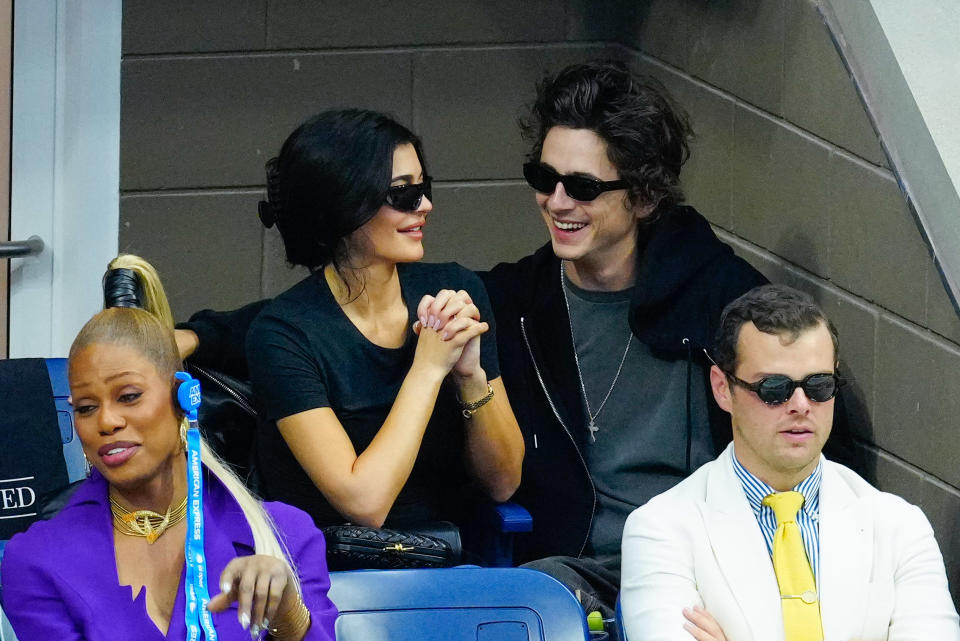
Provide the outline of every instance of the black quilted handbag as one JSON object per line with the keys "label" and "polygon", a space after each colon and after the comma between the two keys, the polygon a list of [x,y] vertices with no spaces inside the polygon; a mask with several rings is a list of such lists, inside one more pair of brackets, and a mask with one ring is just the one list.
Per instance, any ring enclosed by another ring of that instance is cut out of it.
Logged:
{"label": "black quilted handbag", "polygon": [[329,570],[386,569],[449,567],[459,562],[459,556],[448,541],[429,534],[353,525],[348,524],[322,528],[327,544],[327,557]]}

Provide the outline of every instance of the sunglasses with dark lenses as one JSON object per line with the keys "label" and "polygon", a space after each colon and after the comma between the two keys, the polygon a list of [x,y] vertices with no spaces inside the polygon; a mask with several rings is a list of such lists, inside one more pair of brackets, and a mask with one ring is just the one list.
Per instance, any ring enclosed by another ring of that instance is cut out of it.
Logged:
{"label": "sunglasses with dark lenses", "polygon": [[391,207],[399,211],[406,212],[410,212],[418,210],[421,205],[423,197],[432,198],[431,183],[433,178],[426,176],[421,183],[407,184],[389,187],[386,195],[385,202]]}
{"label": "sunglasses with dark lenses", "polygon": [[845,381],[834,373],[814,373],[801,380],[793,380],[785,375],[775,375],[767,376],[754,383],[747,382],[729,373],[725,373],[729,378],[742,387],[755,393],[767,405],[777,405],[787,402],[793,395],[796,388],[801,388],[809,400],[816,402],[826,402],[833,398]]}
{"label": "sunglasses with dark lenses", "polygon": [[567,195],[574,200],[583,201],[592,201],[604,192],[621,189],[625,189],[629,186],[625,180],[604,181],[573,175],[563,175],[546,166],[536,162],[528,162],[523,165],[524,177],[530,186],[537,191],[544,194],[551,194],[555,190],[557,183],[561,183]]}

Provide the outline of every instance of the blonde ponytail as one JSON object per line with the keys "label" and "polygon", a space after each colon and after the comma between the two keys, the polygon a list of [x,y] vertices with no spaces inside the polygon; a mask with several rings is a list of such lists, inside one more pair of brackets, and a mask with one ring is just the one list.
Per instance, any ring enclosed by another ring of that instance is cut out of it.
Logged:
{"label": "blonde ponytail", "polygon": [[140,281],[143,288],[144,298],[141,308],[150,313],[160,320],[163,325],[168,327],[172,330],[174,326],[174,317],[158,274],[153,266],[141,257],[130,254],[120,254],[108,264],[108,270],[117,269],[128,269],[134,272],[140,277]]}

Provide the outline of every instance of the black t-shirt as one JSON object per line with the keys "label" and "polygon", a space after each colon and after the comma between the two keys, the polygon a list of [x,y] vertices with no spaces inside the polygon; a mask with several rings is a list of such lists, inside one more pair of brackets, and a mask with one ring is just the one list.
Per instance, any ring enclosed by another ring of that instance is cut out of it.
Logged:
{"label": "black t-shirt", "polygon": [[[320,527],[345,521],[326,500],[295,459],[276,427],[276,420],[315,408],[332,407],[358,454],[364,451],[385,421],[414,358],[417,338],[411,329],[402,347],[392,349],[374,345],[356,328],[336,302],[321,271],[316,272],[273,300],[254,321],[247,336],[246,351],[254,391],[270,422],[262,426],[258,443],[258,460],[264,483],[265,498],[286,502],[309,512]],[[411,474],[388,515],[387,524],[443,519],[454,520],[467,481],[463,461],[463,421],[452,382],[448,379],[442,386]],[[423,295],[435,295],[440,289],[467,290],[491,329],[481,337],[481,363],[489,380],[499,377],[492,312],[484,286],[475,274],[456,264],[409,263],[397,265],[403,298],[408,309],[410,326],[416,319],[416,308]]]}

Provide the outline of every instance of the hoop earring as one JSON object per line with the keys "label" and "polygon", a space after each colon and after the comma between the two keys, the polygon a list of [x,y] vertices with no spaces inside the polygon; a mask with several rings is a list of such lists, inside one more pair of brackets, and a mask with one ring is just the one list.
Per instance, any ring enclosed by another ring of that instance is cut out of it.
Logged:
{"label": "hoop earring", "polygon": [[189,428],[189,421],[186,416],[183,416],[180,421],[179,428],[179,433],[181,449],[185,453],[187,449],[187,431]]}

